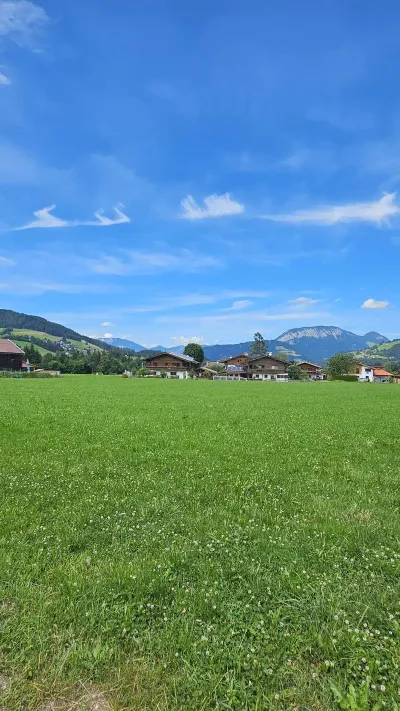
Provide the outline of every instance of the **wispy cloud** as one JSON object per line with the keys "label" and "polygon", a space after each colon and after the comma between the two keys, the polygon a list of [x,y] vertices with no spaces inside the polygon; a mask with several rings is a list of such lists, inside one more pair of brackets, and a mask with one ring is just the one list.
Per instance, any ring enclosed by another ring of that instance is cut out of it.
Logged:
{"label": "wispy cloud", "polygon": [[171,271],[194,272],[203,268],[221,266],[220,261],[213,257],[199,254],[187,249],[183,249],[176,252],[153,252],[138,250],[120,250],[118,256],[105,254],[97,259],[88,260],[89,267],[96,273],[124,276],[139,274],[152,274],[165,271]]}
{"label": "wispy cloud", "polygon": [[32,281],[21,279],[4,282],[0,282],[0,292],[7,293],[15,293],[17,292],[21,295],[39,295],[52,292],[56,293],[69,294],[94,293],[100,293],[109,292],[109,285],[106,289],[103,285],[85,284],[74,284],[51,281]]}
{"label": "wispy cloud", "polygon": [[25,47],[34,48],[34,39],[38,32],[48,23],[49,19],[44,9],[29,0],[3,0],[0,3],[0,37],[7,37],[19,45]]}
{"label": "wispy cloud", "polygon": [[173,341],[175,345],[186,345],[190,343],[204,344],[205,342],[204,338],[196,336],[189,337],[185,336],[174,336],[169,338],[171,339],[169,340]]}
{"label": "wispy cloud", "polygon": [[52,205],[33,212],[36,219],[29,223],[20,227],[14,229],[19,230],[51,228],[59,228],[85,226],[102,227],[112,226],[131,222],[130,218],[125,214],[121,210],[122,205],[118,205],[113,208],[115,214],[115,218],[110,218],[105,215],[103,210],[94,213],[97,220],[88,221],[68,220],[60,218],[52,214],[57,205]]}
{"label": "wispy cloud", "polygon": [[298,307],[309,306],[320,302],[320,299],[314,299],[309,297],[303,296],[294,299],[288,300],[288,303],[294,306]]}
{"label": "wispy cloud", "polygon": [[0,86],[7,86],[11,85],[11,81],[4,73],[0,72]]}
{"label": "wispy cloud", "polygon": [[0,256],[0,266],[9,267],[16,266],[16,263],[13,259],[2,256]]}
{"label": "wispy cloud", "polygon": [[364,302],[361,307],[361,308],[368,309],[384,309],[388,307],[390,302],[382,300],[383,301],[381,301],[371,298],[364,301]]}
{"label": "wispy cloud", "polygon": [[233,302],[231,306],[224,309],[221,309],[225,312],[232,312],[241,311],[251,306],[253,302],[251,300],[247,299],[241,299],[243,300],[238,300]]}
{"label": "wispy cloud", "polygon": [[112,327],[114,324],[113,323],[108,321],[103,321],[101,325],[104,327]]}
{"label": "wispy cloud", "polygon": [[203,201],[203,207],[198,204],[190,194],[180,202],[182,209],[181,218],[193,220],[198,219],[213,218],[234,215],[243,213],[245,209],[244,205],[232,199],[229,192],[219,196],[215,194],[205,197]]}
{"label": "wispy cloud", "polygon": [[159,323],[192,323],[195,321],[199,323],[212,323],[237,322],[239,326],[250,323],[299,320],[305,322],[330,317],[330,314],[326,312],[293,312],[271,313],[260,311],[245,311],[247,312],[223,313],[207,315],[192,316],[174,317],[173,315],[169,316],[161,316],[155,320]]}
{"label": "wispy cloud", "polygon": [[352,203],[335,206],[325,206],[307,210],[302,210],[287,214],[267,215],[261,216],[265,219],[278,222],[295,223],[313,223],[328,226],[344,222],[367,222],[378,225],[388,222],[389,218],[400,213],[400,208],[395,204],[396,193],[391,193],[383,196],[380,200],[361,203]]}

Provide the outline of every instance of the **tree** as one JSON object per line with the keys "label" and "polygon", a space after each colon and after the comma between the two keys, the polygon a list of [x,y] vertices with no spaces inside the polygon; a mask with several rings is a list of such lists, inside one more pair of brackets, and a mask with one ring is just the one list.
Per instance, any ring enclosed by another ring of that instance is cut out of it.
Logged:
{"label": "tree", "polygon": [[327,365],[327,372],[329,376],[334,377],[346,375],[354,373],[355,369],[355,362],[352,355],[346,352],[342,352],[336,354],[329,359]]}
{"label": "tree", "polygon": [[188,343],[185,347],[184,351],[184,355],[190,356],[196,361],[201,364],[204,360],[204,351],[201,345],[197,343]]}
{"label": "tree", "polygon": [[288,371],[288,376],[290,380],[299,380],[303,379],[304,375],[304,374],[299,365],[295,364],[293,364],[289,366]]}
{"label": "tree", "polygon": [[219,374],[226,372],[224,367],[221,363],[217,362],[210,362],[209,364],[208,362],[208,367],[212,370]]}
{"label": "tree", "polygon": [[254,339],[250,347],[250,355],[253,357],[265,355],[267,354],[268,345],[261,333],[257,332],[254,336]]}

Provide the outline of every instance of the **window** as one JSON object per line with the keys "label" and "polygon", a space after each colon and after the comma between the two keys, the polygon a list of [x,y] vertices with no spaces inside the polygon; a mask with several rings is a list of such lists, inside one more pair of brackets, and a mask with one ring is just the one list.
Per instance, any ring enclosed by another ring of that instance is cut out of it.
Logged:
{"label": "window", "polygon": [[272,365],[271,368],[273,370],[278,370],[278,366],[276,365]]}

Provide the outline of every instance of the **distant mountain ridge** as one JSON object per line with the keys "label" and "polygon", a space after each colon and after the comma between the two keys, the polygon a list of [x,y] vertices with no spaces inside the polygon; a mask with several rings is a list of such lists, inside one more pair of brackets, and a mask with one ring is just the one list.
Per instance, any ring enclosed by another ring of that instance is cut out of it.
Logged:
{"label": "distant mountain ridge", "polygon": [[[285,353],[291,359],[301,359],[322,362],[339,351],[356,351],[385,343],[389,340],[386,337],[376,332],[369,332],[364,335],[358,335],[335,326],[317,326],[296,328],[285,331],[281,336],[268,342],[268,350],[277,355]],[[218,361],[250,350],[251,341],[232,344],[204,345],[203,347],[206,359],[210,361]],[[146,349],[133,341],[115,338],[103,339],[109,345],[127,348],[132,348],[137,351]],[[169,347],[159,345],[150,349],[156,351],[168,351],[176,353],[183,353],[184,345]]]}
{"label": "distant mountain ridge", "polygon": [[[388,342],[387,337],[375,332],[370,332],[364,335],[358,335],[335,326],[318,326],[314,327],[304,327],[287,330],[276,339],[268,341],[268,350],[276,355],[285,353],[290,359],[314,361],[320,363],[338,352],[358,350]],[[252,341],[235,344],[208,346],[203,347],[207,360],[220,360],[244,352],[248,352]]]}
{"label": "distant mountain ridge", "polygon": [[[398,342],[391,342],[382,334],[372,331],[362,336],[335,326],[308,326],[286,330],[278,339],[268,340],[268,350],[274,354],[285,354],[291,360],[309,360],[320,364],[339,351],[350,351],[360,353],[367,352],[367,356],[372,356],[380,350],[386,358],[398,354]],[[119,348],[137,352],[144,351],[143,356],[150,351],[170,351],[178,354],[183,352],[184,345],[169,347],[156,346],[151,349],[145,348],[140,344],[131,340],[110,337],[101,339],[90,338],[71,329],[38,316],[24,314],[10,310],[0,309],[0,329],[25,329],[51,335],[56,337],[84,341],[105,349]],[[221,360],[250,350],[251,341],[233,344],[203,345],[206,359],[210,361]],[[386,349],[385,344],[393,344]]]}

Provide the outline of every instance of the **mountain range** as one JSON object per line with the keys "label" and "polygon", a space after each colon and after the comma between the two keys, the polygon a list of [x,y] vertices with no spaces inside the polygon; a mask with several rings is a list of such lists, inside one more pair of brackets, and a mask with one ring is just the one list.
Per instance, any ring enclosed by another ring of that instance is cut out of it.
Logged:
{"label": "mountain range", "polygon": [[[268,350],[274,354],[286,354],[289,358],[297,360],[301,359],[314,361],[318,363],[322,362],[336,353],[342,351],[360,351],[389,342],[386,337],[376,332],[369,332],[364,335],[359,335],[335,326],[317,326],[315,327],[304,327],[287,330],[276,339],[268,341]],[[210,361],[218,361],[244,352],[248,352],[251,346],[251,341],[232,344],[204,345],[203,347],[206,359]],[[103,340],[109,345],[140,351],[147,350],[143,346],[127,339],[109,338]],[[185,346],[181,345],[169,348],[161,346],[155,346],[151,350],[173,352],[178,354],[183,352]]]}

